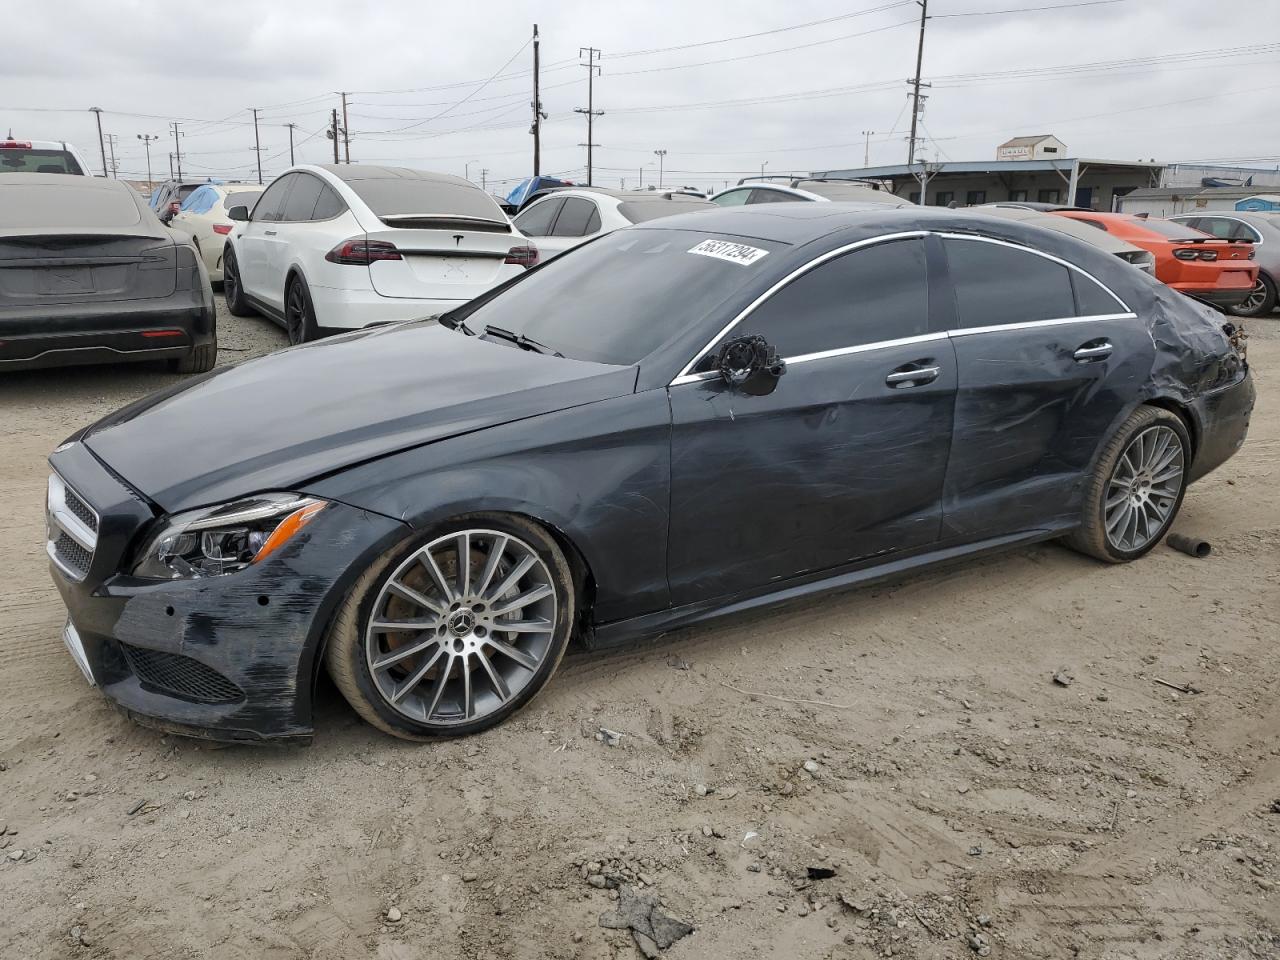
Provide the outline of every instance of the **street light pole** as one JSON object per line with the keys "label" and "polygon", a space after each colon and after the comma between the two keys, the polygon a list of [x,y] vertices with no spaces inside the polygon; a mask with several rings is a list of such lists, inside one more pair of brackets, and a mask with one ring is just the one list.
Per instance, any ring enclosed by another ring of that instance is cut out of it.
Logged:
{"label": "street light pole", "polygon": [[159,135],[142,134],[138,134],[136,139],[143,140],[146,153],[147,173],[148,186],[149,190],[154,188],[152,177],[150,155],[150,143],[159,139]]}
{"label": "street light pole", "polygon": [[864,151],[864,168],[869,167],[869,151],[870,137],[876,132],[868,130],[864,130],[862,133],[866,139]]}
{"label": "street light pole", "polygon": [[659,159],[659,173],[658,188],[662,190],[663,184],[663,180],[664,160],[667,153],[667,149],[660,149],[652,151]]}
{"label": "street light pole", "polygon": [[767,160],[761,163],[761,178],[765,177],[765,168],[768,162]]}

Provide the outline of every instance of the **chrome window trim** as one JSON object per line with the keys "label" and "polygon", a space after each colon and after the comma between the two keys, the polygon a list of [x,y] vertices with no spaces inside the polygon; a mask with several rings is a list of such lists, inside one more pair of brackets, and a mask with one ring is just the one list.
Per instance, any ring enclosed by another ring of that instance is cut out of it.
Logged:
{"label": "chrome window trim", "polygon": [[1213,212],[1182,214],[1167,218],[1174,222],[1192,219],[1223,219],[1238,223],[1249,229],[1258,239],[1250,241],[1255,247],[1262,245],[1265,241],[1260,231],[1253,225],[1235,216]]}
{"label": "chrome window trim", "polygon": [[818,266],[851,251],[883,243],[932,235],[942,238],[992,243],[1039,256],[1064,266],[1093,282],[1114,299],[1124,311],[1111,314],[1076,316],[970,328],[958,328],[911,337],[880,341],[783,358],[789,365],[919,342],[1007,330],[1018,330],[1091,321],[1136,319],[1137,315],[1111,288],[1087,271],[1054,255],[1017,243],[975,234],[928,230],[913,230],[863,239],[831,250],[800,266],[779,280],[742,310],[705,345],[667,386],[675,386],[714,378],[719,375],[714,371],[696,373],[691,370],[735,327],[780,290]]}
{"label": "chrome window trim", "polygon": [[944,239],[955,239],[982,242],[1004,246],[1041,257],[1059,264],[1092,281],[1113,298],[1125,313],[1132,313],[1131,307],[1104,283],[1087,271],[1067,261],[1048,253],[1020,244],[1004,240],[979,235],[948,232],[935,232],[936,235]]}
{"label": "chrome window trim", "polygon": [[949,337],[962,337],[1011,330],[1021,330],[1088,322],[1137,319],[1137,315],[1131,312],[1121,313],[1078,316],[1046,319],[1010,324],[1000,324],[977,327],[955,329],[948,332]]}
{"label": "chrome window trim", "polygon": [[692,382],[706,378],[705,374],[694,374],[692,370],[719,340],[781,289],[811,270],[830,260],[853,250],[895,240],[927,236],[926,229],[892,234],[887,234],[850,243],[827,252],[800,266],[779,280],[744,308],[717,333],[710,340],[681,370],[669,385],[685,382]]}

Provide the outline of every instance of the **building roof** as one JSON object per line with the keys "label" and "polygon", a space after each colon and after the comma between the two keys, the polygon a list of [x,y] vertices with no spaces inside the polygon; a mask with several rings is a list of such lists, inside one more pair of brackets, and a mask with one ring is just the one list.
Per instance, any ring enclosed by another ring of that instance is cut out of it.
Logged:
{"label": "building roof", "polygon": [[1057,139],[1054,135],[1050,134],[1038,135],[1015,137],[1000,145],[1000,147],[1032,146],[1048,139]]}
{"label": "building roof", "polygon": [[[1027,173],[1055,171],[1069,176],[1073,164],[1078,162],[1082,167],[1145,170],[1160,170],[1168,165],[1163,163],[1136,161],[1120,161],[1089,158],[1058,158],[1035,160],[952,161],[930,164],[932,175],[1018,172]],[[890,179],[915,175],[920,169],[919,163],[821,171],[814,171],[814,176],[854,179]]]}

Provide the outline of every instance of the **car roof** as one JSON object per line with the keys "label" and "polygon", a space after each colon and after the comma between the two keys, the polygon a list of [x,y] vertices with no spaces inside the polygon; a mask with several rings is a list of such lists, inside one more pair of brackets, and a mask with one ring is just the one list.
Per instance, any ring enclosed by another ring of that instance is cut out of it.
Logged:
{"label": "car roof", "polygon": [[31,173],[22,175],[21,183],[4,181],[4,187],[12,189],[21,189],[41,185],[65,185],[69,183],[79,190],[122,191],[132,195],[137,193],[124,181],[110,178],[86,176],[82,177],[69,177],[65,174],[41,173]]}
{"label": "car roof", "polygon": [[301,170],[320,170],[328,173],[344,182],[386,179],[417,180],[472,186],[480,188],[469,180],[449,174],[404,167],[398,167],[368,164],[305,164],[290,168],[286,173]]}

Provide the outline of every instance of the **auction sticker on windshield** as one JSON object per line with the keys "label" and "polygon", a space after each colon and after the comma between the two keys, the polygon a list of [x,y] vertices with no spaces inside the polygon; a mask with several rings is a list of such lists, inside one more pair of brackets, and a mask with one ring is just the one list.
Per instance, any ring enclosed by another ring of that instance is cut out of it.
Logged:
{"label": "auction sticker on windshield", "polygon": [[710,239],[704,241],[687,251],[689,253],[712,257],[741,265],[748,265],[766,256],[769,251],[738,243]]}

